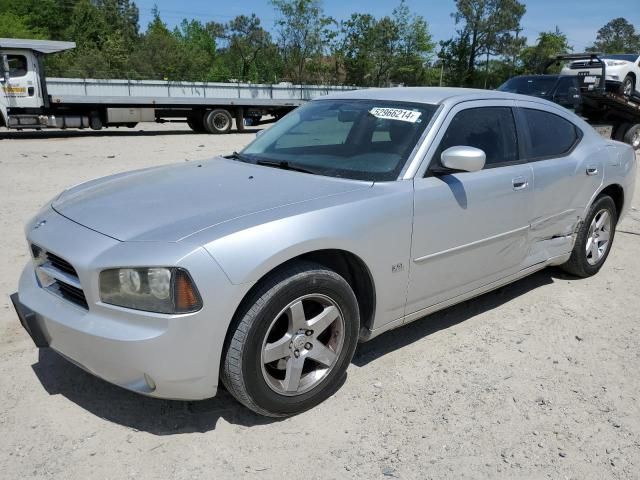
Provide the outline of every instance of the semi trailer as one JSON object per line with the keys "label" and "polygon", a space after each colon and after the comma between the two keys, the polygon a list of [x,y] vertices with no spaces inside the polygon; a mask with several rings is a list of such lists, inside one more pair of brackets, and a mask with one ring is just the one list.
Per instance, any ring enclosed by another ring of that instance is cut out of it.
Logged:
{"label": "semi trailer", "polygon": [[161,80],[46,78],[43,59],[47,55],[75,48],[74,42],[0,38],[0,125],[10,129],[87,128],[98,130],[104,127],[132,127],[141,122],[186,122],[193,131],[217,134],[230,132],[234,122],[238,130],[243,130],[246,123],[254,123],[264,116],[269,115],[277,119],[312,98],[352,87],[294,85],[285,83],[272,85],[243,83],[181,82]]}

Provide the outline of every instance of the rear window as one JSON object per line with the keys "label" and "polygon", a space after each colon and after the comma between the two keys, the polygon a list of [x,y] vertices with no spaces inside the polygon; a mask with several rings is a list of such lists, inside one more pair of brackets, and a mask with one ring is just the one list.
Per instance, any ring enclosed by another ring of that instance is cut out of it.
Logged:
{"label": "rear window", "polygon": [[631,62],[635,62],[638,58],[638,54],[609,54],[602,57],[606,60],[622,60]]}
{"label": "rear window", "polygon": [[581,133],[576,126],[571,122],[559,116],[549,112],[527,108],[521,110],[529,133],[530,143],[527,147],[527,158],[531,159],[535,159],[566,155],[570,151],[571,151],[579,139]]}
{"label": "rear window", "polygon": [[553,88],[557,81],[558,77],[554,76],[550,77],[546,76],[540,76],[536,77],[515,77],[508,80],[500,86],[497,90],[511,93],[515,93],[534,96],[543,96],[548,95]]}

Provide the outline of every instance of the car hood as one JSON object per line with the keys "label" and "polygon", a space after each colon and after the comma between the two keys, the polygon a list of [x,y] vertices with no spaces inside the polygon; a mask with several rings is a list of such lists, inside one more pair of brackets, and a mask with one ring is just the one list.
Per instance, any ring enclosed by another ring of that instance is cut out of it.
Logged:
{"label": "car hood", "polygon": [[121,241],[179,241],[206,228],[241,217],[287,205],[340,194],[370,187],[373,183],[314,175],[262,166],[217,157],[211,160],[159,167],[120,174],[91,181],[66,190],[52,204],[52,208],[60,214],[81,225]]}

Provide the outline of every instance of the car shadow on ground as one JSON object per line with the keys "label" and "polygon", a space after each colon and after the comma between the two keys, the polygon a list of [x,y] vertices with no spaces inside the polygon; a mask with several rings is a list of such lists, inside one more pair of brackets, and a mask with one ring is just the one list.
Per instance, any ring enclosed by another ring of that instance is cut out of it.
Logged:
{"label": "car shadow on ground", "polygon": [[[180,136],[211,135],[207,133],[201,133],[183,129],[179,130],[150,130],[128,129],[109,129],[97,131],[91,130],[63,130],[19,131],[14,131],[0,130],[0,140],[23,140],[46,139],[57,139],[109,137],[143,137],[166,136]],[[229,133],[244,134],[255,134],[261,130],[257,128],[247,128],[241,132],[233,130]]]}
{"label": "car shadow on ground", "polygon": [[[215,429],[219,419],[223,419],[229,423],[248,427],[273,423],[280,420],[257,415],[235,401],[222,387],[215,398],[201,401],[177,401],[149,398],[120,388],[95,377],[64,359],[50,349],[40,349],[38,362],[32,367],[42,385],[50,395],[62,395],[82,408],[103,419],[137,430],[159,435],[168,435],[180,433],[205,432]],[[564,278],[564,274],[556,269],[546,269],[517,282],[414,322],[398,330],[390,331],[358,347],[352,363],[363,368],[370,362],[427,336],[465,321],[479,314],[498,307],[520,295],[553,282],[553,278]]]}

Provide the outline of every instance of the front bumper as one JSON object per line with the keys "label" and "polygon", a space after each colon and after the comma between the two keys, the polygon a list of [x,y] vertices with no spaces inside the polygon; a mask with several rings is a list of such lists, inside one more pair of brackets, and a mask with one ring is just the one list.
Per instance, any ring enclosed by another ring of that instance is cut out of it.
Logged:
{"label": "front bumper", "polygon": [[19,293],[11,297],[21,322],[38,347],[48,346],[85,370],[111,383],[139,393],[156,397],[186,400],[198,400],[215,396],[217,389],[219,365],[226,332],[236,305],[236,298],[243,295],[243,291],[232,285],[212,258],[201,248],[192,248],[189,255],[179,255],[180,265],[189,271],[203,298],[203,308],[195,313],[179,315],[156,314],[106,305],[99,301],[97,273],[105,264],[120,265],[118,258],[128,266],[134,259],[147,264],[154,256],[156,264],[167,264],[183,246],[117,242],[76,224],[52,212],[47,217],[46,227],[29,232],[29,241],[54,252],[74,264],[87,298],[88,310],[40,287],[32,263],[24,267],[19,284]]}

